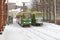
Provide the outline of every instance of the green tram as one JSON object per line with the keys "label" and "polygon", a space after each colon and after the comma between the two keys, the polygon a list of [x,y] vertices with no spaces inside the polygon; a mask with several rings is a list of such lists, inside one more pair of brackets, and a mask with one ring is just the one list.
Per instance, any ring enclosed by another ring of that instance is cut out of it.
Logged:
{"label": "green tram", "polygon": [[25,26],[30,26],[31,24],[31,12],[24,11],[26,12],[20,12],[18,16],[17,14],[17,20],[18,24],[19,24],[24,27]]}
{"label": "green tram", "polygon": [[36,11],[32,13],[32,25],[35,26],[41,26],[43,23],[43,12],[40,12]]}

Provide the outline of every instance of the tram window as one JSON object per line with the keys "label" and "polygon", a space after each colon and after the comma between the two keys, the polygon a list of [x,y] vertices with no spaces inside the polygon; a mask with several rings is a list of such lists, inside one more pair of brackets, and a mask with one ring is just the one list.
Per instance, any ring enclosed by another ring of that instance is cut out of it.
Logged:
{"label": "tram window", "polygon": [[31,18],[31,14],[24,14],[24,18]]}
{"label": "tram window", "polygon": [[38,18],[42,17],[42,14],[38,13],[36,13],[36,18]]}

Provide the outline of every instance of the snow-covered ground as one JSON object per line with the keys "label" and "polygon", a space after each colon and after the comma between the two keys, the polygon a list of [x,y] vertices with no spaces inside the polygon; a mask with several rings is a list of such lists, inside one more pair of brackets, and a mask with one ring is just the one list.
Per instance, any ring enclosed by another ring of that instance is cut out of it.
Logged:
{"label": "snow-covered ground", "polygon": [[57,25],[52,23],[48,23],[44,22],[43,26],[38,26],[40,27],[33,26],[26,28],[24,28],[17,24],[15,19],[14,18],[14,23],[6,26],[4,32],[2,33],[4,34],[0,36],[0,40],[3,40],[1,39],[6,40],[60,40],[60,25]]}

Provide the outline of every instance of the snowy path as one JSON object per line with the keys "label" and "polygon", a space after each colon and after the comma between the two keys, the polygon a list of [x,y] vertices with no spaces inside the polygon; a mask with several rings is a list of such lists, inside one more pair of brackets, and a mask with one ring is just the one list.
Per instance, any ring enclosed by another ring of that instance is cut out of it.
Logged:
{"label": "snowy path", "polygon": [[14,24],[7,25],[3,34],[4,35],[3,39],[4,37],[4,40],[60,40],[60,26],[58,25],[53,24],[49,23],[44,23],[44,25],[40,27],[36,27],[32,26],[27,28],[24,28],[18,25],[15,21],[14,19]]}

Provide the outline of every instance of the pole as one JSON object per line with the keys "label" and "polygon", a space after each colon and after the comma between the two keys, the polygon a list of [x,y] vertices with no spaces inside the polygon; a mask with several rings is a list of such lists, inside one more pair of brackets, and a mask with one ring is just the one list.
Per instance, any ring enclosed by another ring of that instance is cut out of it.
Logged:
{"label": "pole", "polygon": [[51,0],[49,0],[49,16],[48,14],[49,18],[49,22],[51,22]]}
{"label": "pole", "polygon": [[53,5],[54,17],[54,21],[56,24],[56,0],[53,0]]}
{"label": "pole", "polygon": [[9,24],[8,20],[9,22],[8,18],[9,20],[8,15],[9,11],[8,13],[9,9],[9,5],[8,2],[10,1],[7,0],[7,24]]}

